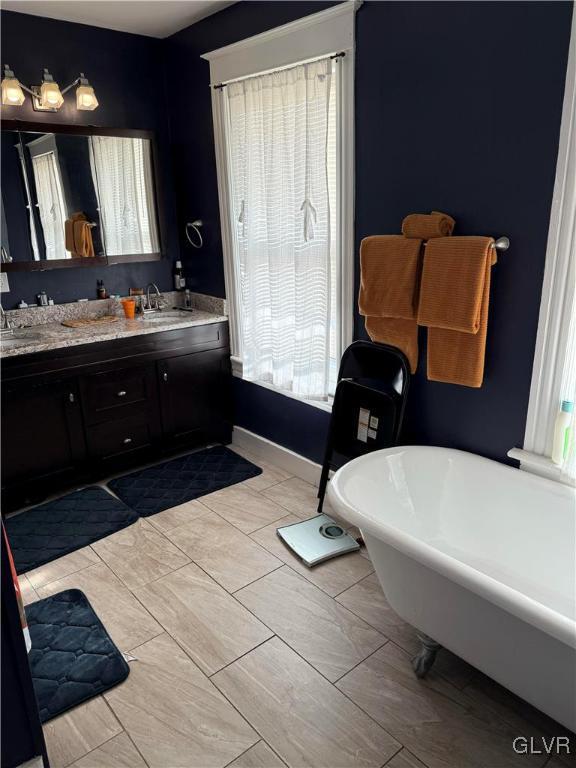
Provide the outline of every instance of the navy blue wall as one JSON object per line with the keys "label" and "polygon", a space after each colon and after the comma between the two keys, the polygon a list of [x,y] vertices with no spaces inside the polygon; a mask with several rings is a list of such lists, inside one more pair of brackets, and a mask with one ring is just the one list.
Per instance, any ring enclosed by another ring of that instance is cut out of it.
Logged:
{"label": "navy blue wall", "polygon": [[3,11],[1,15],[1,31],[3,63],[10,63],[20,81],[28,85],[40,82],[43,67],[48,67],[62,87],[84,72],[95,88],[100,105],[94,112],[77,112],[73,92],[66,97],[65,105],[55,114],[34,112],[28,95],[23,107],[3,107],[4,119],[152,130],[157,137],[162,175],[160,193],[164,196],[166,213],[166,259],[160,262],[54,270],[37,273],[9,273],[11,292],[3,295],[4,306],[12,307],[22,298],[31,303],[39,290],[44,290],[58,302],[72,301],[81,297],[96,298],[96,279],[104,279],[109,292],[126,294],[131,286],[140,287],[152,280],[164,291],[172,287],[172,260],[179,257],[168,139],[168,121],[166,113],[162,59],[163,42],[159,40],[24,14]]}
{"label": "navy blue wall", "polygon": [[[479,390],[430,382],[425,379],[425,343],[418,371],[412,382],[404,438],[408,442],[458,447],[505,461],[507,449],[522,443],[528,399],[556,161],[572,7],[572,2],[389,2],[365,2],[357,14],[356,69],[356,244],[367,234],[399,232],[403,216],[412,211],[446,210],[457,219],[457,234],[509,235],[513,245],[493,269],[493,290],[484,387]],[[197,290],[224,295],[224,289],[210,105],[208,65],[198,55],[315,11],[329,4],[299,3],[258,3],[244,2],[219,13],[168,39],[167,66],[178,74],[174,84],[195,97],[181,100],[175,87],[170,100],[175,177],[181,216],[200,215],[207,221],[208,245],[188,266]],[[327,414],[247,382],[235,381],[236,423],[317,460],[321,457],[327,424]],[[356,336],[364,337],[361,319],[356,317]]]}

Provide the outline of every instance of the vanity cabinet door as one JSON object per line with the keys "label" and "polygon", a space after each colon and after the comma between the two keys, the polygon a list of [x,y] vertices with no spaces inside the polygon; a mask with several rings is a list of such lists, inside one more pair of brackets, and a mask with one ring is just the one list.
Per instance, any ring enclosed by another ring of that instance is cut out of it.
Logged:
{"label": "vanity cabinet door", "polygon": [[77,479],[78,469],[86,454],[83,425],[76,380],[47,383],[16,380],[2,386],[2,483],[8,503],[11,496],[18,499],[21,504],[35,500],[28,490],[33,488],[35,493],[59,486],[69,477]]}
{"label": "vanity cabinet door", "polygon": [[226,349],[217,349],[170,358],[157,363],[163,432],[166,447],[171,447],[179,443],[186,444],[199,444],[209,442],[229,442],[231,437],[231,424],[228,411],[230,399],[229,386],[229,354]]}

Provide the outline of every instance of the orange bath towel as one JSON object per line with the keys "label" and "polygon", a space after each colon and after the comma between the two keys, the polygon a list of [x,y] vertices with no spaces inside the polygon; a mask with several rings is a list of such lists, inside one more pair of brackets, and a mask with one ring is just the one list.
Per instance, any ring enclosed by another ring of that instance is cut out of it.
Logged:
{"label": "orange bath towel", "polygon": [[490,292],[491,267],[496,261],[496,252],[493,247],[494,239],[487,237],[447,237],[430,240],[426,246],[421,284],[418,318],[419,324],[428,326],[427,376],[431,380],[459,384],[472,387],[481,387],[483,379]]}
{"label": "orange bath towel", "polygon": [[76,250],[76,254],[82,257],[94,257],[94,249],[92,235],[92,229],[88,221],[74,221],[74,241]]}
{"label": "orange bath towel", "polygon": [[405,217],[402,223],[402,233],[407,238],[418,238],[426,240],[428,239],[448,236],[452,234],[455,224],[455,220],[447,214],[436,211],[429,214],[411,214]]}
{"label": "orange bath towel", "polygon": [[70,251],[73,257],[94,257],[94,248],[90,223],[88,222],[85,214],[81,212],[75,212],[65,222],[65,246],[67,251]]}
{"label": "orange bath towel", "polygon": [[421,258],[421,240],[405,238],[399,235],[377,235],[363,239],[360,250],[361,274],[361,282],[358,302],[360,314],[365,316],[366,330],[373,341],[389,344],[402,350],[408,359],[412,373],[416,370],[418,358],[418,334],[416,315]]}

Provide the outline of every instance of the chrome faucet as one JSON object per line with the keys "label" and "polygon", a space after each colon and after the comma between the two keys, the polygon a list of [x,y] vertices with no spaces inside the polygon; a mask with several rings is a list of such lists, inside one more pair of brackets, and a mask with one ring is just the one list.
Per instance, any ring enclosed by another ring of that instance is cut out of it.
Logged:
{"label": "chrome faucet", "polygon": [[[158,287],[155,283],[149,283],[146,289],[146,301],[143,308],[143,312],[145,313],[157,311],[160,311],[161,307],[160,304],[162,297],[162,295]],[[151,296],[151,290],[155,291],[156,295],[153,299]]]}

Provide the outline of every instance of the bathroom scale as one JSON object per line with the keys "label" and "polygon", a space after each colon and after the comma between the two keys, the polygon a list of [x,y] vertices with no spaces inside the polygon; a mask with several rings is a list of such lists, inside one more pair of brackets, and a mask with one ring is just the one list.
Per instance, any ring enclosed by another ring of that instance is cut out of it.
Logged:
{"label": "bathroom scale", "polygon": [[360,545],[344,528],[327,515],[319,514],[307,520],[277,528],[277,534],[293,553],[303,561],[306,566],[311,567],[334,557],[359,550]]}

